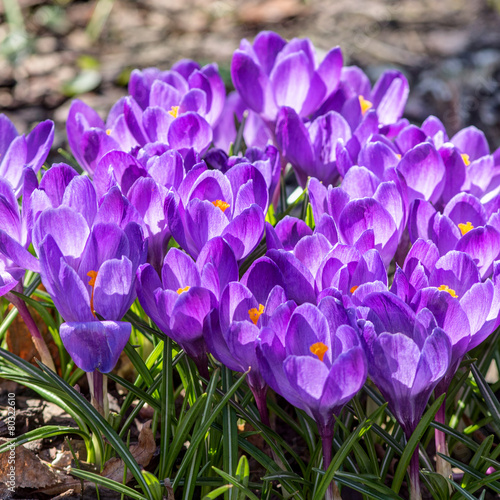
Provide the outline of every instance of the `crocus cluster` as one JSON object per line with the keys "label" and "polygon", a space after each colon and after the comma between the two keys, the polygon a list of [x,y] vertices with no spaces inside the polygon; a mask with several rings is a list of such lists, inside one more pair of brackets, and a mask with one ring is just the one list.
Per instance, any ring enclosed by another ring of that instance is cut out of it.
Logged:
{"label": "crocus cluster", "polygon": [[[370,376],[409,439],[422,415],[432,392],[445,393],[465,354],[485,340],[500,323],[500,152],[491,153],[483,133],[471,126],[449,138],[440,119],[431,116],[419,127],[403,118],[409,87],[404,74],[394,70],[385,71],[373,86],[360,68],[344,66],[340,48],[331,49],[319,63],[312,43],[306,39],[285,40],[275,33],[262,31],[252,43],[244,39],[232,59],[231,74],[236,91],[227,95],[216,65],[203,66],[184,59],[165,72],[155,68],[132,71],[128,95],[116,102],[105,121],[82,101],[73,101],[67,121],[69,146],[84,175],[65,164],[53,165],[40,175],[54,129],[45,121],[24,138],[2,116],[0,223],[0,290],[5,294],[21,282],[25,268],[38,272],[64,322],[60,329],[61,339],[77,365],[89,372],[112,370],[130,334],[131,326],[122,320],[136,296],[147,315],[195,361],[202,376],[209,378],[212,363],[222,363],[234,371],[245,372],[263,421],[269,423],[265,398],[268,386],[316,421],[323,445],[325,467],[330,461],[334,420]],[[302,197],[287,207],[286,182],[293,173]],[[22,212],[16,197],[22,194]],[[27,251],[32,242],[35,255]]]}

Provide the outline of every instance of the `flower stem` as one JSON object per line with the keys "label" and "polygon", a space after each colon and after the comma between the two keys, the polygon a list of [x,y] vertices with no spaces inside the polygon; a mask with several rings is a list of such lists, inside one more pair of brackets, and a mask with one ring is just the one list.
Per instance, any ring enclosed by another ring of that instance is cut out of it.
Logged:
{"label": "flower stem", "polygon": [[263,388],[255,388],[251,387],[251,389],[255,399],[256,405],[258,409],[261,420],[266,426],[270,427],[270,422],[269,415],[266,398],[267,392],[267,385]]}
{"label": "flower stem", "polygon": [[420,485],[419,470],[419,451],[417,446],[414,452],[411,459],[409,469],[410,482],[411,486],[410,495],[410,500],[422,500]]}
{"label": "flower stem", "polygon": [[98,370],[97,369],[93,372],[89,372],[88,375],[90,389],[91,395],[91,403],[104,418],[108,418],[107,417],[109,410],[107,398],[107,377]]}
{"label": "flower stem", "polygon": [[[446,440],[446,435],[442,430],[435,429],[435,442],[436,452],[440,453],[446,456],[449,456],[448,446]],[[449,479],[452,474],[451,464],[447,461],[438,455],[436,455],[436,471],[444,477]],[[435,421],[442,424],[445,424],[445,418],[446,398],[442,404],[435,416]],[[451,491],[451,485],[449,485],[450,489]]]}
{"label": "flower stem", "polygon": [[[56,372],[55,366],[51,355],[46,343],[30,313],[24,301],[13,293],[8,292],[5,296],[17,309],[21,317],[25,323],[32,337],[32,340],[40,356],[43,363],[53,371]],[[15,290],[22,293],[22,284],[19,290]]]}
{"label": "flower stem", "polygon": [[[322,443],[323,453],[323,467],[326,472],[331,462],[332,456],[333,433],[330,427],[328,429],[324,428],[325,429],[320,430],[320,434]],[[325,498],[327,500],[342,500],[338,487],[333,480],[326,493]]]}

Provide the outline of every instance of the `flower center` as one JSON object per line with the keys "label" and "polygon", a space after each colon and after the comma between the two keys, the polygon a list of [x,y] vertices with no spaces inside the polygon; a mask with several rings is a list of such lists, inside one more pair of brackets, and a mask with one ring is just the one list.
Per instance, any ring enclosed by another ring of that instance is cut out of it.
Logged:
{"label": "flower center", "polygon": [[461,156],[463,160],[465,165],[467,166],[471,163],[469,157],[469,155],[464,153],[462,154],[461,155]]}
{"label": "flower center", "polygon": [[93,303],[94,295],[94,289],[96,280],[98,273],[97,271],[92,270],[87,273],[87,275],[90,279],[88,283],[91,287],[90,310],[95,318],[96,316],[94,309],[94,301]]}
{"label": "flower center", "polygon": [[372,102],[369,101],[364,98],[364,97],[360,95],[359,98],[361,109],[363,116],[370,108],[374,107],[373,106]]}
{"label": "flower center", "polygon": [[218,208],[224,212],[230,206],[227,202],[218,199],[212,202],[213,205]]}
{"label": "flower center", "polygon": [[169,114],[175,118],[179,117],[178,116],[179,108],[179,106],[171,106],[171,110],[167,112]]}
{"label": "flower center", "polygon": [[458,226],[462,234],[463,235],[464,235],[473,229],[474,229],[474,227],[469,220],[466,224],[460,223],[459,222]]}
{"label": "flower center", "polygon": [[310,346],[310,351],[319,358],[320,361],[323,362],[324,356],[327,351],[328,351],[328,347],[323,343],[322,342],[318,342],[313,344]]}
{"label": "flower center", "polygon": [[110,129],[106,129],[106,133],[109,137],[111,134],[112,130]]}
{"label": "flower center", "polygon": [[254,325],[257,325],[258,320],[264,311],[264,305],[260,304],[259,303],[259,308],[253,308],[249,309],[248,313],[251,321],[252,321]]}
{"label": "flower center", "polygon": [[456,298],[459,298],[458,297],[455,291],[447,286],[447,285],[442,284],[444,285],[439,286],[437,290],[449,292],[448,293],[453,297]]}
{"label": "flower center", "polygon": [[350,293],[352,294],[357,290],[359,286],[353,286],[352,288],[351,286]]}
{"label": "flower center", "polygon": [[190,286],[187,286],[183,288],[179,288],[177,291],[177,292],[179,295],[183,293],[184,292],[188,291],[190,288]]}

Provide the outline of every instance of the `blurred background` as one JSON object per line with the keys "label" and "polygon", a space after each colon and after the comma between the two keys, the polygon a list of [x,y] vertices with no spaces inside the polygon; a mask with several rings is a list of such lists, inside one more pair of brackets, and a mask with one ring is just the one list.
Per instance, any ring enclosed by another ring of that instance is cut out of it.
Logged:
{"label": "blurred background", "polygon": [[[55,148],[65,146],[64,122],[72,99],[78,97],[105,116],[115,101],[125,93],[131,69],[153,66],[166,70],[180,58],[192,58],[202,63],[216,61],[227,86],[231,88],[230,69],[231,57],[241,38],[253,39],[260,30],[274,30],[286,38],[310,37],[320,56],[333,46],[341,45],[346,65],[355,64],[364,68],[373,81],[389,66],[404,71],[410,82],[410,97],[405,116],[419,125],[428,114],[435,114],[444,122],[450,135],[465,126],[473,124],[485,131],[492,149],[500,146],[500,0],[408,0],[394,1],[372,0],[17,0],[0,0],[0,110],[12,119],[20,132],[25,132],[36,122],[48,118],[55,120],[57,128]],[[52,161],[63,161],[55,154]]]}

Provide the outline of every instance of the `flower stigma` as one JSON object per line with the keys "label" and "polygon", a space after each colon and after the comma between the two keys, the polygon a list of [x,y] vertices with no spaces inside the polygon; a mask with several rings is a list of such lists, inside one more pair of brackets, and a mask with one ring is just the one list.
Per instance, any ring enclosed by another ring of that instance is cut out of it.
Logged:
{"label": "flower stigma", "polygon": [[361,110],[363,115],[371,108],[373,107],[373,103],[367,100],[361,95],[360,94],[359,99]]}
{"label": "flower stigma", "polygon": [[177,291],[177,292],[179,295],[183,293],[184,292],[188,291],[190,288],[190,286],[187,286],[183,288],[179,288]]}
{"label": "flower stigma", "polygon": [[352,294],[357,290],[359,286],[355,285],[356,286],[351,287],[350,292]]}
{"label": "flower stigma", "polygon": [[90,279],[88,283],[91,287],[91,288],[90,309],[94,317],[96,318],[96,315],[94,309],[94,301],[93,303],[94,295],[94,289],[96,280],[98,273],[97,271],[92,270],[87,273],[87,275]]}
{"label": "flower stigma", "polygon": [[467,166],[471,163],[469,157],[469,155],[464,153],[462,154],[461,155],[461,156],[463,160],[465,165]]}
{"label": "flower stigma", "polygon": [[438,289],[439,290],[448,292],[452,297],[457,298],[458,298],[458,296],[454,290],[443,284],[444,285],[439,286]]}
{"label": "flower stigma", "polygon": [[473,229],[474,229],[474,227],[469,220],[466,224],[460,223],[459,222],[458,226],[462,234],[463,235],[464,235]]}
{"label": "flower stigma", "polygon": [[319,358],[320,361],[323,362],[324,356],[326,352],[327,352],[329,348],[323,343],[322,342],[318,342],[313,344],[310,346],[310,351]]}
{"label": "flower stigma", "polygon": [[248,313],[251,321],[252,321],[254,325],[257,325],[258,320],[261,315],[264,311],[264,305],[260,304],[259,303],[259,308],[253,308],[249,309]]}
{"label": "flower stigma", "polygon": [[213,205],[218,208],[224,212],[230,206],[227,202],[218,199],[212,202]]}
{"label": "flower stigma", "polygon": [[167,112],[169,114],[175,118],[179,117],[178,116],[179,108],[179,106],[171,106],[171,110]]}

